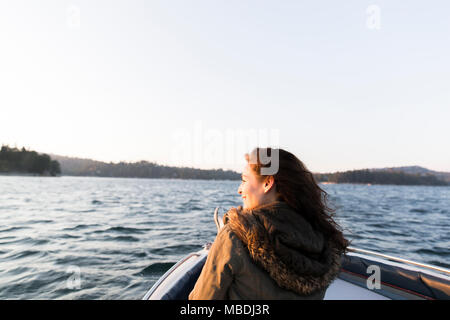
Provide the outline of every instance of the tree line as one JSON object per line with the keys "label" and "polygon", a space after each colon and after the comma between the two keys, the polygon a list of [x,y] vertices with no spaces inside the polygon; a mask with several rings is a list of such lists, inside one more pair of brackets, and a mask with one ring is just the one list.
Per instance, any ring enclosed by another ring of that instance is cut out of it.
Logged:
{"label": "tree line", "polygon": [[434,175],[428,174],[408,174],[403,172],[393,171],[375,171],[367,169],[362,170],[355,170],[342,172],[319,174],[320,173],[314,175],[318,182],[343,183],[381,184],[388,185],[423,185],[444,186],[449,185],[449,183],[440,179]]}
{"label": "tree line", "polygon": [[61,170],[59,162],[55,160],[52,160],[50,156],[46,154],[38,154],[38,152],[26,150],[23,146],[20,150],[16,147],[12,148],[7,145],[2,145],[0,152],[0,173],[21,173],[41,175],[48,175],[55,176],[61,174]]}
{"label": "tree line", "polygon": [[[240,180],[240,174],[234,171],[218,169],[208,170],[185,167],[175,167],[160,165],[156,163],[144,161],[132,163],[127,162],[109,163],[87,159],[83,159],[53,155],[41,154],[24,149],[11,148],[7,145],[2,145],[0,152],[0,173],[21,173],[45,175],[97,176],[104,177],[151,178],[194,179]],[[375,170],[365,169],[331,173],[315,173],[314,178],[319,182],[397,185],[428,185],[441,186],[450,185],[449,183],[432,174],[417,174],[388,170]]]}
{"label": "tree line", "polygon": [[186,167],[176,167],[160,165],[156,163],[147,161],[131,162],[108,163],[89,159],[83,159],[68,157],[54,155],[53,157],[60,161],[63,175],[78,176],[118,177],[131,178],[166,178],[177,179],[232,180],[240,180],[240,174],[234,171],[229,170],[215,169],[209,170]]}

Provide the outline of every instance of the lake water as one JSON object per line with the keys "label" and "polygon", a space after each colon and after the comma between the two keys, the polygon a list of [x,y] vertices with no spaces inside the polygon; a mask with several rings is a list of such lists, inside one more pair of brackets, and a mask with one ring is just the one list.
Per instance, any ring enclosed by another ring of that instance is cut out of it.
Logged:
{"label": "lake water", "polygon": [[[220,205],[222,215],[228,208],[242,204],[237,189],[240,181],[218,181],[73,177],[24,177],[0,176],[0,299],[141,299],[145,293],[166,270],[186,254],[201,249],[205,243],[214,241],[216,229],[213,219],[214,208]],[[450,187],[389,186],[343,185],[322,185],[336,208],[336,219],[342,226],[353,246],[449,268],[450,264]]]}

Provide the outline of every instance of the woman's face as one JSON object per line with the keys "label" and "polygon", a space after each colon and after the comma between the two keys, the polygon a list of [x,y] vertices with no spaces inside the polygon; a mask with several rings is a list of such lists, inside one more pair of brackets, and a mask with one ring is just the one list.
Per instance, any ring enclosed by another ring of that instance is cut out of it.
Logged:
{"label": "woman's face", "polygon": [[264,181],[259,181],[257,176],[251,169],[248,163],[244,168],[242,175],[242,180],[241,184],[238,189],[238,193],[242,196],[243,200],[243,209],[251,209],[263,203],[265,196]]}

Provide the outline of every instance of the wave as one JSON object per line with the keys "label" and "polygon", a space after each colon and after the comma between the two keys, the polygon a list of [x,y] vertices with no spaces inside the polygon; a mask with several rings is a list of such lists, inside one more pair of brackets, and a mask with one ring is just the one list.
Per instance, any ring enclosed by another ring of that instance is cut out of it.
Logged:
{"label": "wave", "polygon": [[77,239],[82,237],[80,236],[68,234],[63,234],[59,236],[61,237],[59,238],[66,239]]}
{"label": "wave", "polygon": [[146,228],[138,228],[126,227],[122,227],[118,226],[120,227],[112,227],[106,230],[103,231],[106,232],[113,232],[129,234],[130,233],[144,234],[151,230],[152,229]]}
{"label": "wave", "polygon": [[40,223],[51,223],[55,221],[51,220],[29,220],[31,221],[27,221],[27,223],[33,223],[31,224]]}
{"label": "wave", "polygon": [[139,272],[134,275],[143,275],[160,274],[165,272],[171,268],[175,263],[173,262],[158,262],[150,265],[143,269]]}
{"label": "wave", "polygon": [[137,238],[132,236],[119,236],[115,237],[111,237],[104,240],[111,241],[118,241],[133,242],[137,242],[141,240]]}
{"label": "wave", "polygon": [[197,245],[181,244],[183,245],[175,245],[153,249],[152,252],[156,254],[163,255],[171,253],[180,254],[185,254],[194,251],[198,251],[201,247]]}
{"label": "wave", "polygon": [[5,232],[18,231],[16,230],[30,229],[30,227],[11,227],[6,229],[0,230],[0,233]]}
{"label": "wave", "polygon": [[78,225],[74,227],[68,227],[61,230],[80,230],[92,227],[101,226],[98,224],[82,224]]}
{"label": "wave", "polygon": [[24,266],[19,266],[15,268],[7,271],[5,272],[9,275],[19,275],[24,273],[31,272],[32,270],[32,268]]}
{"label": "wave", "polygon": [[429,211],[425,209],[418,208],[414,208],[410,210],[410,212],[421,213],[428,213]]}
{"label": "wave", "polygon": [[31,256],[36,255],[46,256],[44,255],[48,254],[44,251],[30,250],[26,250],[24,251],[23,251],[11,254],[11,255],[4,258],[5,260],[14,259],[20,259]]}
{"label": "wave", "polygon": [[436,260],[431,260],[427,262],[431,265],[433,265],[445,268],[450,269],[450,264],[440,261]]}
{"label": "wave", "polygon": [[86,213],[95,212],[98,210],[96,209],[88,209],[84,210],[78,210],[72,211],[75,213]]}
{"label": "wave", "polygon": [[21,238],[17,239],[16,237],[12,237],[16,239],[15,240],[7,242],[1,242],[0,244],[15,244],[19,243],[24,244],[38,245],[42,245],[47,243],[51,240],[45,239],[37,239],[29,237]]}
{"label": "wave", "polygon": [[439,256],[449,256],[450,254],[450,250],[447,248],[443,248],[438,247],[431,249],[423,248],[416,250],[413,252],[420,254],[436,255]]}

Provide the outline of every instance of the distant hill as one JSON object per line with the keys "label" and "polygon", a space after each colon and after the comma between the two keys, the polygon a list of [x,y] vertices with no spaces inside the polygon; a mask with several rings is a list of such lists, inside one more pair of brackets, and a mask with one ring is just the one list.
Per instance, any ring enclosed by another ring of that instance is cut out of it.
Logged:
{"label": "distant hill", "polygon": [[[28,172],[40,174],[79,176],[148,178],[202,179],[211,180],[240,180],[240,174],[234,171],[218,169],[212,170],[206,170],[187,167],[176,167],[160,165],[149,161],[109,163],[95,160],[64,156],[53,154],[39,154],[34,151],[3,146],[0,155],[0,173],[15,173]],[[313,173],[318,182],[340,183],[388,184],[397,185],[450,185],[450,172],[440,172],[417,166],[402,166],[404,167],[378,168],[329,173]]]}
{"label": "distant hill", "polygon": [[353,170],[341,172],[329,173],[321,173],[313,174],[318,182],[338,183],[352,183],[375,184],[402,185],[426,185],[443,186],[450,185],[450,173],[444,172],[438,172],[417,166],[411,166],[407,167],[401,167],[389,168],[373,169]]}
{"label": "distant hill", "polygon": [[417,166],[404,166],[400,167],[392,167],[388,168],[372,169],[370,170],[377,171],[398,172],[403,172],[409,174],[414,174],[423,176],[430,175],[431,175],[435,176],[441,180],[448,182],[450,182],[450,172],[444,172],[434,171],[423,167]]}
{"label": "distant hill", "polygon": [[78,176],[116,177],[147,178],[164,178],[187,179],[240,180],[240,174],[230,170],[225,171],[221,169],[211,170],[207,170],[184,167],[174,167],[161,165],[151,162],[143,161],[131,163],[127,162],[112,163],[108,163],[94,160],[63,156],[51,154],[52,158],[58,160],[61,166],[61,175]]}

